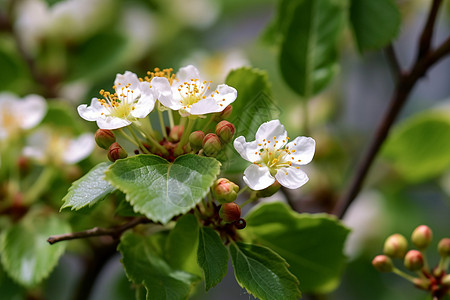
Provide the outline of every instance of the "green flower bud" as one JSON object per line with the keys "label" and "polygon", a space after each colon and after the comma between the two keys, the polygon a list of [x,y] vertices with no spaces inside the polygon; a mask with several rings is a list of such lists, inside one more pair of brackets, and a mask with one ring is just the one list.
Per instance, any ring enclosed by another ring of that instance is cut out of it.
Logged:
{"label": "green flower bud", "polygon": [[266,188],[262,190],[257,191],[256,194],[258,198],[260,198],[269,197],[273,195],[280,189],[281,185],[278,181],[275,181],[273,184]]}
{"label": "green flower bud", "polygon": [[438,245],[438,251],[441,257],[445,258],[450,256],[450,238],[445,238],[441,239]]}
{"label": "green flower bud", "polygon": [[219,138],[216,134],[210,133],[205,136],[202,143],[204,154],[207,156],[213,157],[217,156],[219,152],[222,148],[222,145]]}
{"label": "green flower bud", "polygon": [[98,129],[95,134],[95,140],[97,144],[99,147],[104,149],[107,150],[110,146],[112,144],[116,141],[116,138],[114,134],[111,130],[102,129]]}
{"label": "green flower bud", "polygon": [[204,132],[200,131],[195,131],[190,134],[189,139],[190,146],[195,150],[197,151],[202,148],[203,138],[204,140],[205,136]]}
{"label": "green flower bud", "polygon": [[228,105],[223,111],[215,114],[213,120],[217,122],[221,121],[222,120],[227,119],[231,116],[232,112],[232,106],[230,105]]}
{"label": "green flower bud", "polygon": [[405,256],[404,260],[404,264],[406,268],[412,271],[417,271],[421,269],[424,265],[424,260],[423,256],[421,252],[417,250],[409,250]]}
{"label": "green flower bud", "polygon": [[411,238],[411,240],[416,247],[420,250],[424,250],[428,247],[431,242],[432,238],[432,232],[430,228],[428,226],[424,225],[419,225],[413,232]]}
{"label": "green flower bud", "polygon": [[227,223],[231,223],[240,219],[241,211],[239,205],[233,202],[229,203],[222,204],[222,205],[219,212],[219,215],[222,219],[224,221]]}
{"label": "green flower bud", "polygon": [[376,270],[377,270],[380,272],[392,272],[393,268],[393,264],[391,258],[385,255],[378,255],[372,260],[372,264]]}
{"label": "green flower bud", "polygon": [[403,258],[407,250],[408,244],[406,239],[403,235],[399,234],[393,234],[386,239],[384,246],[383,252],[387,255],[394,258]]}
{"label": "green flower bud", "polygon": [[236,200],[238,191],[239,191],[239,186],[225,178],[221,178],[217,180],[216,180],[214,184],[212,189],[216,200],[223,204],[232,202]]}
{"label": "green flower bud", "polygon": [[182,125],[178,126],[174,126],[170,132],[169,137],[173,142],[178,142],[180,140],[184,130],[184,126],[180,126]]}
{"label": "green flower bud", "polygon": [[111,145],[109,148],[108,155],[108,159],[113,162],[117,161],[115,160],[126,158],[128,155],[126,151],[116,142],[112,144]]}
{"label": "green flower bud", "polygon": [[227,121],[223,121],[219,122],[216,126],[215,132],[220,139],[222,143],[226,144],[232,141],[233,138],[235,133],[235,126],[231,123]]}

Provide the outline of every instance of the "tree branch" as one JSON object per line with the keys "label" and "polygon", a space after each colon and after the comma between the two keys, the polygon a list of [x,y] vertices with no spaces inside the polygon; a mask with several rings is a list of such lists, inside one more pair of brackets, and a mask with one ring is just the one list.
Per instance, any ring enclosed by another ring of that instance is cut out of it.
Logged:
{"label": "tree branch", "polygon": [[396,55],[395,50],[392,44],[391,44],[386,47],[385,52],[387,58],[390,64],[395,80],[397,80],[402,74],[402,70],[399,62]]}
{"label": "tree branch", "polygon": [[427,54],[431,47],[431,42],[433,34],[434,27],[437,15],[438,12],[441,4],[442,4],[442,0],[433,0],[427,19],[426,24],[421,34],[419,42],[419,49],[418,53],[417,60],[420,60],[423,56]]}
{"label": "tree branch", "polygon": [[120,226],[109,228],[104,228],[94,227],[94,228],[79,232],[69,233],[51,236],[47,240],[51,245],[61,241],[77,239],[98,236],[103,236],[108,235],[117,238],[125,231],[134,227],[140,224],[152,223],[152,221],[142,217],[138,218],[131,220],[131,221]]}

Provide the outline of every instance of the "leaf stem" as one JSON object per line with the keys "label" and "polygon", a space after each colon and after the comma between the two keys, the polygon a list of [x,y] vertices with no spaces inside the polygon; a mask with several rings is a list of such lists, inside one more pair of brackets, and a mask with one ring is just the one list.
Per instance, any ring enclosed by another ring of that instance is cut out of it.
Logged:
{"label": "leaf stem", "polygon": [[151,152],[144,146],[142,142],[136,135],[133,130],[131,126],[128,128],[131,134],[135,140],[138,144],[139,149],[141,149],[141,151],[142,151],[146,154],[151,154]]}
{"label": "leaf stem", "polygon": [[157,109],[158,113],[158,116],[160,124],[162,134],[165,139],[168,140],[167,132],[165,127],[163,115],[161,111]]}
{"label": "leaf stem", "polygon": [[184,145],[188,142],[189,136],[195,123],[196,119],[188,118],[188,122],[187,126],[184,130],[181,138],[180,141],[176,147],[176,150],[181,150]]}
{"label": "leaf stem", "polygon": [[174,124],[174,122],[173,111],[170,109],[167,110],[169,121],[169,125],[171,130],[175,125]]}

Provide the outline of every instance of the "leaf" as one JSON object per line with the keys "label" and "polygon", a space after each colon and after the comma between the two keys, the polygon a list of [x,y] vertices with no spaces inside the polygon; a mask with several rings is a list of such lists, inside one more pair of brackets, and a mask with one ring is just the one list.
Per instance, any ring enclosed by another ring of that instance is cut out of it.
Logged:
{"label": "leaf", "polygon": [[114,186],[126,194],[126,199],[134,207],[135,211],[143,214],[153,221],[165,224],[175,216],[186,212],[195,207],[198,202],[205,196],[216,178],[220,170],[220,163],[213,158],[189,154],[178,157],[172,164],[157,155],[138,155],[124,159],[117,160],[106,172],[106,178]]}
{"label": "leaf", "polygon": [[386,46],[388,44],[396,37],[399,32],[401,23],[401,15],[397,5],[394,0],[379,0],[375,1],[371,0],[351,0],[350,13],[350,20],[356,42],[360,52],[368,50],[376,50]]}
{"label": "leaf", "polygon": [[156,254],[157,250],[153,246],[152,236],[145,237],[131,232],[126,232],[122,237],[118,248],[123,257],[122,261],[128,278],[138,285],[143,284],[147,291],[146,299],[159,299],[163,300],[174,299],[187,299],[194,283],[201,279],[193,274],[171,268],[165,260]]}
{"label": "leaf", "polygon": [[300,281],[302,291],[310,293],[328,293],[337,287],[345,262],[343,251],[344,243],[349,230],[345,227],[335,218],[325,214],[317,214],[313,215],[296,213],[283,203],[276,202],[259,205],[246,216],[247,227],[241,233],[252,241],[260,243],[275,251],[285,259],[290,266],[290,270]]}
{"label": "leaf", "polygon": [[79,115],[75,113],[73,107],[69,105],[65,102],[59,101],[52,101],[48,103],[48,109],[46,114],[43,120],[42,119],[42,124],[48,125],[60,131],[65,133],[69,132],[78,135],[86,132],[85,127],[84,129],[85,122],[81,122],[82,120]]}
{"label": "leaf", "polygon": [[26,287],[33,287],[49,275],[58,262],[59,258],[63,254],[67,244],[62,242],[51,246],[46,239],[51,235],[67,233],[71,231],[70,226],[62,219],[56,215],[40,214],[33,212],[28,214],[18,223],[7,229],[2,233],[1,240],[1,261],[6,272],[17,282]]}
{"label": "leaf", "polygon": [[439,175],[448,170],[450,166],[450,118],[449,114],[441,111],[427,111],[411,117],[395,127],[391,135],[386,142],[382,152],[384,156],[390,160],[397,171],[407,180],[411,182],[416,182],[426,180]]}
{"label": "leaf", "polygon": [[218,284],[227,273],[228,259],[228,252],[218,234],[215,230],[207,227],[201,227],[199,233],[199,240],[197,256],[198,258],[198,263],[203,270],[205,279],[205,287],[206,291]]}
{"label": "leaf", "polygon": [[197,263],[197,254],[199,230],[198,222],[195,216],[191,214],[187,214],[178,219],[175,228],[171,230],[167,239],[166,246],[165,257],[171,267],[189,272],[201,276],[201,271]]}
{"label": "leaf", "polygon": [[24,288],[17,284],[9,278],[3,269],[0,264],[0,295],[2,295],[2,299],[9,299],[16,300],[25,299],[25,294],[26,292]]}
{"label": "leaf", "polygon": [[279,61],[282,75],[285,81],[291,89],[301,96],[307,99],[324,89],[336,74],[338,70],[338,53],[337,42],[343,28],[345,22],[347,1],[325,0],[295,0],[297,4],[295,7],[291,3],[292,15],[290,23],[287,27],[281,47],[280,56]]}
{"label": "leaf", "polygon": [[63,199],[64,203],[60,210],[70,206],[72,210],[78,210],[86,206],[90,207],[114,191],[115,189],[110,183],[103,179],[105,175],[105,172],[111,164],[110,162],[102,162],[94,167],[85,175],[83,177],[72,183],[67,194]]}
{"label": "leaf", "polygon": [[299,285],[298,279],[288,270],[288,265],[284,259],[276,253],[268,248],[255,245],[241,243],[237,242],[230,245],[230,252],[235,272],[236,279],[241,287],[246,288],[248,292],[263,300],[268,299],[281,299],[285,300],[294,299],[299,299],[301,295],[298,285]]}

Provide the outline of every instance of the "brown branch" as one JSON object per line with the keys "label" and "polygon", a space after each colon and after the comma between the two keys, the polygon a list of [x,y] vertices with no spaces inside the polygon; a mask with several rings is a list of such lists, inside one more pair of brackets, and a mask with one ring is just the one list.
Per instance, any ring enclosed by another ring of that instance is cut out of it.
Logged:
{"label": "brown branch", "polygon": [[437,14],[442,3],[442,0],[433,0],[427,19],[426,24],[421,34],[419,42],[419,49],[418,53],[417,60],[419,60],[428,53],[431,47],[431,42],[433,35],[434,26],[436,21]]}
{"label": "brown branch", "polygon": [[342,218],[351,204],[358,194],[367,175],[370,168],[373,163],[376,156],[387,136],[396,118],[406,102],[413,88],[418,80],[425,75],[429,68],[441,59],[450,53],[450,37],[445,41],[441,46],[434,50],[430,51],[422,58],[416,62],[409,73],[401,74],[398,80],[387,111],[382,120],[377,128],[375,135],[357,168],[356,173],[351,182],[348,189],[337,203],[333,213]]}
{"label": "brown branch", "polygon": [[151,223],[152,221],[142,217],[138,218],[131,220],[131,221],[120,226],[109,228],[104,228],[94,227],[94,228],[79,232],[69,233],[51,236],[47,240],[51,245],[58,242],[62,241],[69,240],[84,238],[98,236],[103,236],[108,235],[114,238],[118,238],[123,232],[136,226],[142,224]]}
{"label": "brown branch", "polygon": [[402,73],[402,69],[396,55],[395,50],[392,44],[391,44],[386,47],[385,52],[387,58],[391,67],[395,80],[396,80],[401,77]]}

